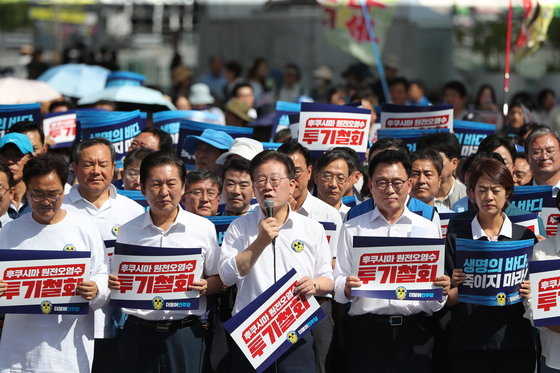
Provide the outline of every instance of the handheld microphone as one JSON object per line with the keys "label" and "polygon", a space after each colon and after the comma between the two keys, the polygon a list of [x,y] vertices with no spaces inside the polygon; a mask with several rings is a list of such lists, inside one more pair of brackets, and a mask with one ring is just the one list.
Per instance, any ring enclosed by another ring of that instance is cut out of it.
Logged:
{"label": "handheld microphone", "polygon": [[[274,204],[275,202],[273,198],[266,198],[264,201],[266,212],[267,217],[273,217],[274,215]],[[275,241],[275,237],[272,241],[273,257],[273,264],[274,268],[273,269],[274,279],[275,283],[277,281],[276,270],[276,258]]]}
{"label": "handheld microphone", "polygon": [[269,217],[274,217],[274,206],[275,202],[274,199],[270,198],[266,198],[264,201],[264,203],[266,211],[266,216]]}

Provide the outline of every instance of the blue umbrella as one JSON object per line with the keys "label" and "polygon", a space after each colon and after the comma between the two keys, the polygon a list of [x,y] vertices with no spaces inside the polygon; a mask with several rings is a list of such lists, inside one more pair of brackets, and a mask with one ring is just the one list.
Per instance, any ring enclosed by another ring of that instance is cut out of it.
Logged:
{"label": "blue umbrella", "polygon": [[107,76],[110,74],[110,70],[102,67],[84,64],[66,64],[53,67],[45,72],[37,79],[47,83],[64,95],[72,97],[80,98],[92,93],[100,91],[104,89]]}

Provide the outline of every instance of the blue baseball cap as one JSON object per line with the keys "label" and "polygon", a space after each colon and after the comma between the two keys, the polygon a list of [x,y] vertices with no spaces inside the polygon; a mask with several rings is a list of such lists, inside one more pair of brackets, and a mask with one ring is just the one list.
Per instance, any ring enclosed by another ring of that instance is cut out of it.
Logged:
{"label": "blue baseball cap", "polygon": [[223,131],[211,129],[205,129],[200,136],[190,135],[185,138],[183,145],[183,149],[190,154],[194,154],[197,146],[200,141],[202,141],[216,148],[224,150],[229,150],[235,140],[227,133]]}
{"label": "blue baseball cap", "polygon": [[0,151],[6,144],[14,144],[19,150],[23,154],[33,154],[33,148],[32,144],[29,139],[25,134],[17,133],[13,133],[9,133],[0,138]]}

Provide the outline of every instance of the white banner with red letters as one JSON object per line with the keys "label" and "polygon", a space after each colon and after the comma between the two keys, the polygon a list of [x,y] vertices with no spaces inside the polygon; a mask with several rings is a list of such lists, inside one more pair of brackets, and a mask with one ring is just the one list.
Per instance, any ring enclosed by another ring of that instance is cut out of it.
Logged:
{"label": "white banner with red letters", "polygon": [[257,372],[262,372],[279,358],[294,344],[307,333],[324,318],[325,314],[313,296],[296,295],[295,290],[299,277],[296,270],[292,269],[277,282],[224,324],[226,329]]}
{"label": "white banner with red letters", "polygon": [[533,261],[529,262],[529,278],[531,286],[531,300],[530,302],[535,326],[547,326],[560,325],[560,259],[557,260]]}
{"label": "white banner with red letters", "polygon": [[0,299],[0,313],[63,314],[87,314],[89,310],[89,303],[82,296],[77,293],[77,287],[80,283],[89,279],[90,273],[90,252],[72,251],[28,250],[12,249],[14,250],[0,250],[0,278],[7,283],[7,289]]}
{"label": "white banner with red letters", "polygon": [[154,310],[182,310],[199,309],[199,291],[189,290],[189,286],[195,281],[199,281],[202,275],[202,257],[200,248],[167,248],[139,246],[116,243],[114,255],[111,262],[111,273],[117,275],[120,283],[120,290],[111,290],[111,304],[120,307]]}
{"label": "white banner with red letters", "polygon": [[427,106],[393,105],[395,104],[383,104],[381,110],[381,116],[380,120],[382,129],[430,129],[447,128],[453,132],[453,109],[451,105]]}
{"label": "white banner with red letters", "polygon": [[354,236],[352,274],[358,277],[362,283],[362,287],[352,288],[352,295],[366,297],[399,300],[442,300],[443,295],[442,288],[432,285],[438,275],[444,275],[444,239],[423,238],[370,237],[360,236]]}
{"label": "white banner with red letters", "polygon": [[368,143],[371,114],[370,110],[346,106],[312,103],[307,103],[303,102],[301,106],[298,137],[298,142],[305,146],[311,151],[319,151],[323,152],[335,147],[349,147],[359,153],[365,153]]}

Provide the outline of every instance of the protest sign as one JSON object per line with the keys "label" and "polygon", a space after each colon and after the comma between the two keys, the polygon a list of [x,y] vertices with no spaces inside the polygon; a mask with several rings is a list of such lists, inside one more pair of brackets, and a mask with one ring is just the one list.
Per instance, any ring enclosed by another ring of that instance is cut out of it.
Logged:
{"label": "protest sign", "polygon": [[537,214],[531,213],[513,216],[509,216],[510,221],[515,224],[521,225],[527,228],[532,231],[536,235],[542,234],[539,229],[538,218]]}
{"label": "protest sign", "polygon": [[525,280],[528,272],[528,260],[532,255],[534,240],[508,241],[487,241],[456,238],[456,256],[457,268],[462,269],[465,275],[465,281],[459,285],[459,301],[489,306],[502,306],[514,304],[521,301],[519,293],[520,284]]}
{"label": "protest sign", "polygon": [[46,137],[53,141],[49,148],[68,148],[72,146],[76,136],[76,111],[67,111],[65,112],[52,113],[44,115],[43,124],[43,130]]}
{"label": "protest sign", "polygon": [[517,207],[526,211],[538,214],[544,222],[545,232],[539,232],[539,234],[545,233],[548,237],[556,236],[558,224],[555,218],[560,217],[559,209],[556,206],[555,198],[552,193],[552,186],[548,185],[535,185],[531,186],[516,186],[510,202]]}
{"label": "protest sign", "polygon": [[300,277],[294,268],[287,273],[283,277],[223,325],[257,372],[262,372],[284,354],[290,347],[311,330],[311,328],[325,318],[325,314],[313,296],[302,296],[295,293],[297,283]]}
{"label": "protest sign", "polygon": [[124,196],[129,198],[136,202],[140,205],[146,210],[148,209],[149,205],[146,198],[142,193],[140,190],[131,190],[117,189],[117,193]]}
{"label": "protest sign", "polygon": [[153,119],[154,127],[158,128],[168,133],[172,137],[174,149],[177,149],[179,142],[179,137],[181,122],[183,119],[197,122],[213,124],[214,125],[219,125],[219,116],[213,113],[197,110],[175,110],[173,111],[162,111],[153,114]]}
{"label": "protest sign", "polygon": [[367,148],[371,116],[370,110],[346,106],[312,103],[303,102],[301,106],[298,137],[298,142],[302,144],[312,152],[321,153],[334,147],[341,146],[348,147],[359,153],[364,154]]}
{"label": "protest sign", "polygon": [[78,109],[77,114],[77,120],[79,123],[79,140],[101,137],[109,140],[113,145],[116,155],[116,160],[119,161],[125,156],[133,140],[141,131],[144,127],[145,119],[139,110],[128,112],[83,111]]}
{"label": "protest sign", "polygon": [[111,265],[111,273],[116,274],[120,282],[120,290],[111,290],[111,304],[120,307],[154,310],[182,310],[199,309],[199,291],[187,290],[191,284],[201,278],[202,272],[202,257],[200,248],[167,248],[139,246],[115,243],[115,252]]}
{"label": "protest sign", "polygon": [[218,243],[221,247],[225,233],[229,226],[233,221],[240,216],[208,216],[207,218],[215,225]]}
{"label": "protest sign", "polygon": [[464,121],[458,120],[454,120],[453,125],[453,131],[459,142],[461,147],[461,157],[466,157],[477,152],[478,147],[483,139],[490,135],[495,134],[496,130],[495,125],[483,123]]}
{"label": "protest sign", "polygon": [[90,273],[90,252],[75,251],[21,250],[0,250],[0,276],[7,284],[7,289],[0,299],[0,313],[39,314],[87,314],[89,310],[89,302],[76,292],[77,287],[80,283],[89,279]]}
{"label": "protest sign", "polygon": [[449,133],[449,129],[444,128],[438,129],[425,129],[421,130],[415,129],[398,129],[392,128],[390,129],[382,129],[378,130],[378,139],[389,138],[398,138],[402,140],[407,145],[409,152],[415,152],[417,143],[420,138],[427,135],[440,132],[444,132]]}
{"label": "protest sign", "polygon": [[374,237],[354,236],[352,256],[352,274],[358,276],[362,282],[362,287],[352,289],[352,296],[357,296],[386,299],[401,300],[441,300],[443,295],[442,288],[432,285],[436,277],[444,274],[444,243],[443,239],[419,238]]}
{"label": "protest sign", "polygon": [[425,129],[446,128],[453,132],[453,109],[451,105],[418,106],[383,104],[381,110],[381,118],[380,120],[382,129]]}
{"label": "protest sign", "polygon": [[251,137],[253,130],[252,128],[239,127],[218,125],[214,124],[198,122],[190,120],[184,119],[181,121],[178,142],[178,154],[183,161],[186,169],[191,170],[195,170],[195,164],[194,151],[192,154],[184,149],[183,145],[187,136],[193,135],[194,136],[200,136],[205,129],[212,129],[228,133],[232,138],[243,137]]}
{"label": "protest sign", "polygon": [[529,278],[531,285],[531,307],[533,314],[534,326],[545,326],[560,325],[560,309],[559,305],[560,287],[560,260],[545,260],[543,261],[533,261],[529,263]]}
{"label": "protest sign", "polygon": [[39,126],[41,125],[40,104],[38,103],[31,104],[0,105],[0,137],[4,136],[4,135],[11,126],[20,121],[31,121]]}
{"label": "protest sign", "polygon": [[456,214],[457,213],[454,212],[450,213],[439,213],[442,236],[444,239],[447,235],[447,230],[449,222],[449,221],[452,217],[456,215]]}

